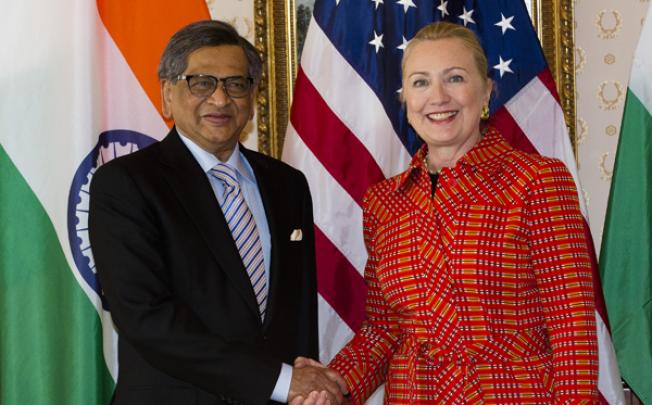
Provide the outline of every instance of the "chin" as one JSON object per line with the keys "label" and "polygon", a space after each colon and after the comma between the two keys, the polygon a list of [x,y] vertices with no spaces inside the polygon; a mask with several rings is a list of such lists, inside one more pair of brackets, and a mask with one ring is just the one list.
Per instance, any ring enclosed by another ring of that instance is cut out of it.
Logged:
{"label": "chin", "polygon": [[427,136],[422,138],[427,144],[435,146],[441,146],[455,144],[460,139],[459,135],[455,134],[439,134]]}

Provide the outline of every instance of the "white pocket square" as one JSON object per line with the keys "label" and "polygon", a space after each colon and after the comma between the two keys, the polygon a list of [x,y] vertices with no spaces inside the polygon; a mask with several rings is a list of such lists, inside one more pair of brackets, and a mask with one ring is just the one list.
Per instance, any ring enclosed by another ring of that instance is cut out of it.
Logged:
{"label": "white pocket square", "polygon": [[291,234],[290,237],[290,241],[301,241],[303,236],[302,234],[302,230],[300,229],[294,229]]}

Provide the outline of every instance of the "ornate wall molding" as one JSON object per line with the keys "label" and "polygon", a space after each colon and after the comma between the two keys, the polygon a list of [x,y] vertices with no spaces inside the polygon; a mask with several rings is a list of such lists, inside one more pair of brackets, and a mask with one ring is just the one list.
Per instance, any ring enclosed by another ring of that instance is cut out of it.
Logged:
{"label": "ornate wall molding", "polygon": [[296,39],[295,6],[294,0],[255,0],[255,28],[256,34],[255,45],[261,53],[264,63],[263,78],[259,87],[258,102],[258,126],[259,150],[269,155],[280,158],[282,151],[282,146],[288,122],[294,79],[296,75]]}

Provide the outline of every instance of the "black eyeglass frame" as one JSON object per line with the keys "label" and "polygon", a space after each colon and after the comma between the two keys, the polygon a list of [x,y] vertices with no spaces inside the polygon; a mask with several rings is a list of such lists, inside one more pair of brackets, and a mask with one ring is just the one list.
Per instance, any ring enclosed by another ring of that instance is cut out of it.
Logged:
{"label": "black eyeglass frame", "polygon": [[[211,75],[203,74],[195,74],[193,75],[178,75],[175,79],[175,83],[180,80],[185,80],[188,86],[190,93],[197,97],[203,98],[207,98],[214,94],[221,82],[222,84],[222,88],[226,95],[232,98],[243,98],[247,96],[253,86],[254,81],[252,77],[238,76],[231,76],[220,78]],[[201,78],[207,78],[214,82],[213,90],[209,94],[203,95],[198,95],[194,93],[190,83],[191,80],[196,77]],[[227,83],[235,79],[244,79],[248,82],[249,86],[242,95],[235,95],[231,94]]]}

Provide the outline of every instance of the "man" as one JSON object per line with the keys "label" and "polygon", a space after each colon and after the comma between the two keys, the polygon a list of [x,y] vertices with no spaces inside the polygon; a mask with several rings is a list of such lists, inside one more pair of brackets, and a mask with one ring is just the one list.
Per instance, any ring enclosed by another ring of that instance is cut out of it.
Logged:
{"label": "man", "polygon": [[283,402],[309,397],[309,391],[321,391],[321,401],[341,402],[340,387],[318,366],[293,369],[290,365],[296,356],[318,357],[316,283],[311,198],[304,175],[283,163],[244,148],[238,142],[242,130],[253,115],[254,89],[261,76],[261,62],[256,50],[229,25],[218,21],[203,21],[187,25],[172,37],[158,66],[164,114],[176,124],[163,141],[140,151],[114,160],[98,169],[91,186],[90,235],[96,266],[119,336],[119,374],[113,404],[216,404],[231,403],[264,404],[271,400]]}

